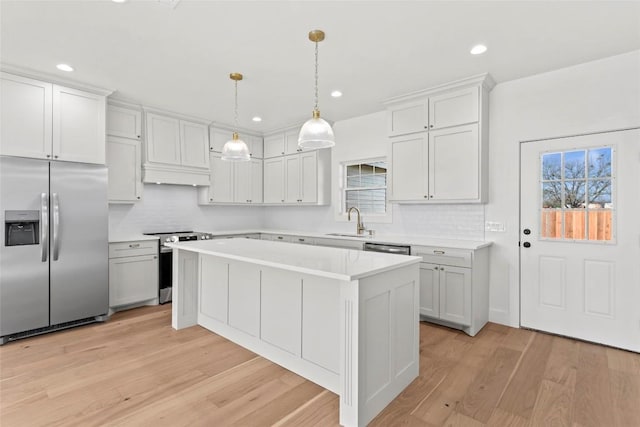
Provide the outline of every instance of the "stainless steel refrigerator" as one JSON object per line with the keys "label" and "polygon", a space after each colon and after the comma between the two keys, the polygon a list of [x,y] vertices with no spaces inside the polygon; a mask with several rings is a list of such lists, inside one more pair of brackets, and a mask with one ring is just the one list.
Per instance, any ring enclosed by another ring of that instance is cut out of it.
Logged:
{"label": "stainless steel refrigerator", "polygon": [[0,252],[0,345],[10,340],[90,322],[106,320],[109,299],[108,278],[108,223],[107,170],[105,166],[0,156],[0,212],[3,216]]}

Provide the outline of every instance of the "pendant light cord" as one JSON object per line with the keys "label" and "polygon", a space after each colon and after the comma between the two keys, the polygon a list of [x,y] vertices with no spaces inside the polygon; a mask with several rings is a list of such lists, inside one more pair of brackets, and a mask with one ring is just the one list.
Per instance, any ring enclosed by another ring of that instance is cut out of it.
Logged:
{"label": "pendant light cord", "polygon": [[234,101],[235,105],[234,114],[235,132],[237,132],[238,128],[238,82],[239,81],[235,80],[235,97]]}
{"label": "pendant light cord", "polygon": [[316,40],[315,45],[315,111],[318,111],[318,43]]}

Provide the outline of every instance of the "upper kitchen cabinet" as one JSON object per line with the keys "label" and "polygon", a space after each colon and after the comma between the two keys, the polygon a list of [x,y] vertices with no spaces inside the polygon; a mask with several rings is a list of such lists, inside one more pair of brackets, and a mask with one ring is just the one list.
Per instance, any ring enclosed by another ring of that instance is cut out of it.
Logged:
{"label": "upper kitchen cabinet", "polygon": [[270,135],[264,137],[264,158],[271,158],[286,155],[294,154],[311,150],[298,148],[299,127],[295,127]]}
{"label": "upper kitchen cabinet", "polygon": [[[233,134],[233,130],[217,127],[209,126],[209,150],[212,152],[221,153],[225,143],[231,139]],[[239,131],[240,139],[244,141],[247,145],[252,158],[263,159],[263,144],[262,137],[248,134],[242,131]]]}
{"label": "upper kitchen cabinet", "polygon": [[154,112],[146,112],[145,117],[146,128],[144,158],[144,182],[153,182],[188,185],[209,185],[209,130],[207,125]]}
{"label": "upper kitchen cabinet", "polygon": [[263,200],[263,162],[259,159],[253,159],[248,162],[235,162],[225,161],[221,159],[221,154],[213,152],[210,155],[211,168],[210,173],[210,182],[208,187],[201,187],[199,190],[199,204],[260,204]]}
{"label": "upper kitchen cabinet", "polygon": [[41,81],[7,73],[1,73],[0,102],[2,106],[1,119],[0,154],[4,155],[77,162],[101,164],[105,164],[105,98],[107,91],[95,89],[95,93],[82,90],[73,89]]}
{"label": "upper kitchen cabinet", "polygon": [[108,195],[109,203],[133,203],[141,199],[142,195],[141,158],[141,142],[133,139],[108,136],[107,141],[108,190]]}
{"label": "upper kitchen cabinet", "polygon": [[112,136],[140,140],[142,135],[141,133],[142,125],[142,114],[140,110],[133,109],[110,104],[108,104],[107,107],[106,134]]}
{"label": "upper kitchen cabinet", "polygon": [[425,202],[430,203],[483,203],[487,202],[488,184],[488,112],[489,92],[495,84],[489,75],[485,74],[390,100],[387,105],[390,145],[390,200],[394,202],[407,203]]}

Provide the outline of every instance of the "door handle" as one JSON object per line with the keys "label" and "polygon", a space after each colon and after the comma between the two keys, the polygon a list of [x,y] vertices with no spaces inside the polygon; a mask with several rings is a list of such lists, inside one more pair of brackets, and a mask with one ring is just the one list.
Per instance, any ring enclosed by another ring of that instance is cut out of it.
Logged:
{"label": "door handle", "polygon": [[59,257],[59,236],[60,216],[59,199],[57,193],[52,193],[53,208],[52,206],[53,212],[53,253],[52,257],[53,261],[57,261]]}
{"label": "door handle", "polygon": [[40,226],[41,254],[41,261],[46,262],[48,257],[49,239],[48,240],[49,232],[49,224],[48,201],[48,193],[41,193],[41,222]]}
{"label": "door handle", "polygon": [[529,248],[531,245],[531,243],[529,242],[524,242],[523,245],[525,248]]}

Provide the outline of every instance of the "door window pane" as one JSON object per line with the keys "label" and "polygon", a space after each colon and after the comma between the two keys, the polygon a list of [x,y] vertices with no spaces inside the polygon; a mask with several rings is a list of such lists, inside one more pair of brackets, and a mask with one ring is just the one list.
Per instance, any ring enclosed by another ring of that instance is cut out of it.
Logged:
{"label": "door window pane", "polygon": [[563,152],[544,153],[540,158],[541,174],[541,198],[540,237],[546,239],[600,241],[609,241],[613,239],[613,212],[614,206],[613,193],[613,170],[612,165],[613,149],[609,146]]}

